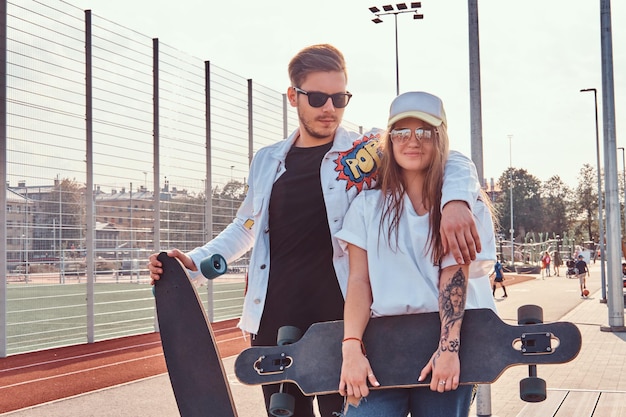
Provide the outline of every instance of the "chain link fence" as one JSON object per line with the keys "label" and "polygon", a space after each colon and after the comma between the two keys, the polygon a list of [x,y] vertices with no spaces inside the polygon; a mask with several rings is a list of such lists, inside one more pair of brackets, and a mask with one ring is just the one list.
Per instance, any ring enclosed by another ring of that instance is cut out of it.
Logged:
{"label": "chain link fence", "polygon": [[[288,135],[297,125],[297,116],[287,104],[283,94],[133,30],[60,0],[44,1],[0,1],[3,44],[0,77],[6,86],[1,92],[0,126],[2,131],[0,171],[6,185],[0,196],[6,206],[0,243],[0,260],[7,266],[0,271],[0,357],[22,352],[155,331],[154,304],[145,263],[151,252],[176,247],[186,251],[204,243],[229,224],[244,196],[249,163],[255,151]],[[247,262],[245,257],[232,264],[226,276],[200,293],[214,321],[234,318],[240,315]],[[356,131],[359,126],[343,123]]]}

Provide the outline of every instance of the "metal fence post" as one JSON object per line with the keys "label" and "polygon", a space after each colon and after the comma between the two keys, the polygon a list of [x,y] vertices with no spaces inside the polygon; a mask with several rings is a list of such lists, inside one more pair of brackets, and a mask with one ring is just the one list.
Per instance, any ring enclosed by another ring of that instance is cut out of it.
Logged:
{"label": "metal fence post", "polygon": [[[205,241],[210,241],[213,236],[212,232],[213,228],[212,193],[211,187],[212,181],[212,159],[211,128],[211,95],[210,88],[211,84],[210,69],[210,61],[205,61],[205,106],[206,152],[206,171],[205,192],[206,196],[205,215]],[[215,314],[214,307],[214,289],[213,280],[207,281],[207,315],[210,322],[213,322]]]}
{"label": "metal fence post", "polygon": [[94,228],[93,169],[93,137],[92,72],[92,19],[91,10],[85,10],[85,84],[86,129],[86,188],[85,192],[86,216],[86,263],[87,285],[86,305],[87,315],[87,339],[88,343],[95,343],[95,287],[94,264],[95,253]]}
{"label": "metal fence post", "polygon": [[[161,251],[160,238],[160,218],[161,214],[160,205],[160,139],[159,91],[159,42],[158,38],[152,38],[153,54],[153,145],[153,202],[154,206],[153,211],[154,215],[153,224],[153,248],[155,252]],[[157,333],[159,330],[157,312],[155,303],[154,308],[154,328]]]}
{"label": "metal fence post", "polygon": [[0,180],[3,184],[0,190],[0,205],[3,209],[0,212],[0,265],[3,265],[0,275],[0,357],[7,357],[7,268],[5,267],[7,264],[7,242],[6,211],[7,190],[6,186],[7,176],[7,139],[6,116],[7,110],[6,106],[7,92],[7,48],[7,0],[0,1]]}

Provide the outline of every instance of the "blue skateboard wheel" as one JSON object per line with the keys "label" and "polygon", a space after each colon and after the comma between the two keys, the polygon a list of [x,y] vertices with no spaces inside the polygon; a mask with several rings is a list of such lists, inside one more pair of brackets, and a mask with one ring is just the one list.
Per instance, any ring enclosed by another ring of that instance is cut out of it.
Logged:
{"label": "blue skateboard wheel", "polygon": [[202,260],[200,265],[200,269],[203,275],[208,279],[213,279],[225,273],[227,269],[227,263],[224,258],[224,257],[218,254],[216,254]]}

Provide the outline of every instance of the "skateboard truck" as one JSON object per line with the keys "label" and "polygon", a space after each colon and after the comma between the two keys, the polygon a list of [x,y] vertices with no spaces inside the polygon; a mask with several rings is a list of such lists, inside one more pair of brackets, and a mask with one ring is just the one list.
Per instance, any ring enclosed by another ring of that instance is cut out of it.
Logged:
{"label": "skateboard truck", "polygon": [[525,355],[548,354],[552,353],[553,351],[551,344],[552,337],[554,336],[550,333],[523,333],[520,339],[521,341],[521,352]]}
{"label": "skateboard truck", "polygon": [[285,369],[290,367],[294,359],[284,353],[280,354],[268,355],[261,356],[254,364],[254,368],[259,375],[268,375],[282,373]]}
{"label": "skateboard truck", "polygon": [[[529,372],[529,377],[520,380],[520,398],[526,402],[539,402],[544,401],[547,397],[547,388],[545,380],[537,376],[537,365],[532,364],[528,366]],[[552,334],[543,332],[545,333],[524,333],[521,337],[522,346],[521,350],[524,355],[534,355],[551,353],[553,351],[551,346]],[[518,325],[531,325],[543,323],[543,310],[540,306],[534,305],[525,305],[518,308]]]}
{"label": "skateboard truck", "polygon": [[[285,392],[286,384],[280,383],[279,392],[275,393],[270,397],[269,411],[271,415],[277,417],[284,416],[288,417],[293,415],[295,411],[295,397]],[[254,366],[258,373],[264,372],[265,374],[274,373],[280,373],[286,368],[290,367],[293,363],[293,359],[284,353],[262,356],[255,362]],[[294,343],[302,337],[302,330],[294,326],[283,326],[279,328],[277,335],[277,346],[285,346]]]}

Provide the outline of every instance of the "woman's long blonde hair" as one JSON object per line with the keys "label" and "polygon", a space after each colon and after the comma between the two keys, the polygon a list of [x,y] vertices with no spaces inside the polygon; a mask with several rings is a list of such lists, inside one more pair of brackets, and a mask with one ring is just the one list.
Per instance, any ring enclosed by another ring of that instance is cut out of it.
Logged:
{"label": "woman's long blonde hair", "polygon": [[[429,244],[426,250],[431,250],[433,263],[438,264],[444,253],[442,241],[439,231],[441,220],[441,205],[444,170],[449,151],[449,140],[445,123],[434,129],[436,133],[433,142],[434,152],[430,165],[427,170],[422,189],[423,205],[429,213],[429,225],[428,238]],[[380,166],[378,170],[377,188],[382,190],[383,198],[382,216],[379,228],[381,234],[385,233],[384,224],[389,224],[390,228],[386,232],[387,239],[390,246],[395,235],[395,249],[398,243],[398,229],[404,206],[404,196],[406,192],[406,185],[401,168],[395,159],[389,133],[393,126],[391,126],[381,140],[382,156]]]}

